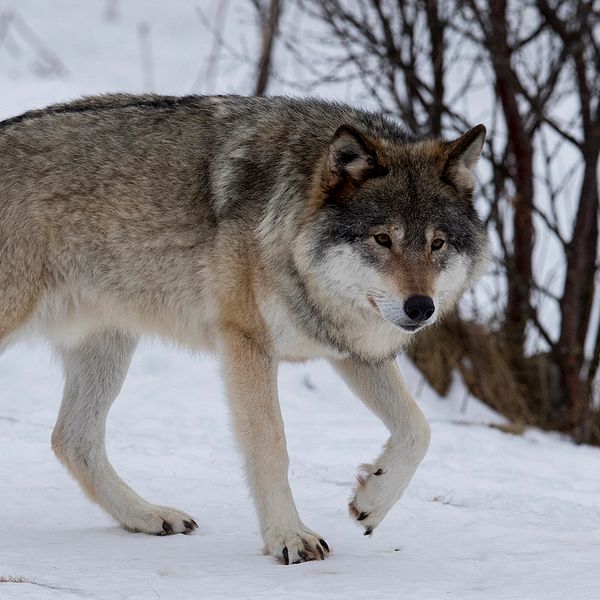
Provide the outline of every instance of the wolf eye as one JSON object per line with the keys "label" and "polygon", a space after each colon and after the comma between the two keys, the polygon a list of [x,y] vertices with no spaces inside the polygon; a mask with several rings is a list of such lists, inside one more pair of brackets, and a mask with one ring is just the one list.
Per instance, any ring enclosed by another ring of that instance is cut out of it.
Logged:
{"label": "wolf eye", "polygon": [[441,249],[444,246],[445,240],[441,238],[437,238],[432,241],[431,246],[432,251],[436,251]]}
{"label": "wolf eye", "polygon": [[387,248],[390,248],[392,244],[392,241],[389,235],[385,234],[377,234],[373,236],[376,242],[380,245]]}

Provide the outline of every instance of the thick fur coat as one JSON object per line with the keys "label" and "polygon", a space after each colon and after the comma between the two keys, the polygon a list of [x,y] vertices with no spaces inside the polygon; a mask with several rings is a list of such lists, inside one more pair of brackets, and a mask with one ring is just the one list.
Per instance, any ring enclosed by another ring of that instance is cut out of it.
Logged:
{"label": "thick fur coat", "polygon": [[267,551],[287,563],[322,558],[330,551],[324,539],[301,523],[287,481],[288,460],[276,386],[277,362],[326,358],[362,400],[385,422],[391,436],[381,456],[362,474],[350,504],[352,515],[370,534],[404,490],[429,445],[429,427],[401,380],[394,358],[414,333],[443,315],[482,270],[487,255],[485,233],[472,205],[473,169],[483,146],[485,129],[479,125],[455,141],[415,138],[383,116],[324,101],[277,98],[107,95],[49,107],[0,122],[0,345],[28,331],[37,331],[54,343],[64,362],[66,381],[64,399],[52,440],[54,450],[87,493],[127,529],[157,534],[191,532],[198,525],[186,512],[147,503],[120,479],[108,462],[104,447],[105,418],[121,387],[139,335],[158,335],[196,350],[207,350],[219,354],[236,432],[246,460],[249,479]]}

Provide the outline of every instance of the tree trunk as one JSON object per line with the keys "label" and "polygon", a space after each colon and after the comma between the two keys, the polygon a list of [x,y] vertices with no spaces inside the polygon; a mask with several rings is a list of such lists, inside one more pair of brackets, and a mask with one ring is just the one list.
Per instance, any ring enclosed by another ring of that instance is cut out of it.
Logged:
{"label": "tree trunk", "polygon": [[427,19],[431,42],[431,60],[433,72],[433,98],[430,107],[430,125],[431,133],[437,136],[442,136],[442,116],[444,109],[443,103],[445,94],[444,87],[444,26],[439,17],[439,9],[437,0],[426,0],[426,5]]}
{"label": "tree trunk", "polygon": [[525,329],[529,314],[532,273],[532,258],[534,242],[532,218],[534,193],[532,141],[517,102],[517,77],[511,66],[511,50],[508,43],[507,28],[507,9],[506,0],[499,0],[491,3],[490,14],[490,21],[493,25],[487,32],[496,81],[496,88],[501,104],[506,123],[510,149],[513,159],[515,193],[513,225],[514,228],[510,275],[508,279],[508,299],[505,324],[506,328],[507,340],[513,349],[515,357],[522,357],[525,338]]}
{"label": "tree trunk", "polygon": [[264,17],[262,25],[262,34],[261,53],[258,65],[257,79],[255,90],[255,95],[259,96],[263,96],[266,92],[271,72],[271,68],[274,40],[277,31],[281,9],[281,4],[280,0],[271,0],[269,6],[268,12]]}
{"label": "tree trunk", "polygon": [[588,415],[591,386],[581,379],[584,360],[584,346],[588,329],[594,293],[594,279],[596,271],[596,256],[598,240],[598,207],[599,203],[597,169],[599,153],[597,147],[590,145],[584,154],[586,163],[572,238],[567,248],[567,264],[564,291],[561,301],[561,329],[558,347],[561,351],[560,364],[572,414],[573,425],[576,429],[576,440],[584,444],[589,438]]}

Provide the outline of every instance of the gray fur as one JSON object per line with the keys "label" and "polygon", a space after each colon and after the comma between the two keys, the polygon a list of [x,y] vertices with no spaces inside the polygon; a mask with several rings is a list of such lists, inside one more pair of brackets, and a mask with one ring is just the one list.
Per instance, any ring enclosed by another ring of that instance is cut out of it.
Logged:
{"label": "gray fur", "polygon": [[[31,329],[48,337],[62,354],[66,376],[65,396],[53,438],[54,450],[88,494],[128,529],[158,534],[192,531],[197,525],[186,513],[147,503],[120,480],[106,459],[103,426],[111,404],[119,391],[138,335],[158,335],[194,349],[217,352],[221,357],[236,430],[244,454],[267,551],[288,562],[322,557],[323,539],[301,524],[287,482],[287,456],[276,392],[276,368],[278,361],[329,358],[353,390],[384,420],[392,436],[376,467],[384,474],[364,477],[351,503],[352,513],[370,533],[401,494],[428,447],[430,429],[402,383],[393,359],[415,331],[449,310],[485,264],[486,236],[472,205],[472,169],[483,144],[484,128],[475,128],[453,143],[412,137],[398,125],[380,115],[329,102],[283,98],[134,96],[115,94],[51,106],[0,122],[0,345]],[[414,328],[403,308],[406,298],[415,294],[435,297],[436,315]],[[442,239],[443,250],[432,249]]]}

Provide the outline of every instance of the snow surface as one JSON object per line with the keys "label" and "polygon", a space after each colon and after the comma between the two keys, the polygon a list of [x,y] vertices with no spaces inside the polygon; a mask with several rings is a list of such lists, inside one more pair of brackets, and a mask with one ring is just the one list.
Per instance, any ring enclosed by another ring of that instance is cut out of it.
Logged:
{"label": "snow surface", "polygon": [[[60,367],[45,346],[35,343],[12,347],[0,359],[0,578],[25,578],[23,583],[0,583],[0,599],[76,598],[111,599],[269,599],[273,598],[390,599],[598,599],[600,593],[600,451],[535,431],[514,437],[487,426],[504,420],[468,395],[458,379],[447,398],[439,398],[406,360],[401,363],[409,384],[433,425],[431,449],[406,493],[370,539],[345,514],[357,465],[375,458],[387,436],[384,427],[351,395],[324,362],[281,368],[280,389],[291,461],[290,481],[305,524],[323,534],[334,552],[326,561],[285,567],[262,553],[256,518],[245,485],[241,460],[234,443],[216,361],[150,342],[138,350],[122,393],[111,413],[108,430],[109,453],[118,473],[148,500],[189,511],[201,526],[194,535],[159,538],[126,532],[87,499],[50,452],[50,435],[59,406],[62,385]],[[251,80],[243,64],[222,59],[205,86],[209,59],[218,54],[196,11],[197,6],[214,21],[225,4],[227,34],[240,48],[254,44],[249,12],[238,1],[144,0],[0,0],[0,16],[15,10],[37,37],[39,44],[15,30],[0,43],[0,118],[86,93],[120,90],[138,92],[151,88],[162,93],[248,91]],[[38,76],[51,50],[67,68],[65,76]],[[151,69],[143,64],[139,30],[145,23],[153,57]],[[117,8],[116,18],[107,18],[111,5]]]}
{"label": "snow surface", "polygon": [[245,485],[241,460],[235,446],[215,360],[148,343],[138,350],[123,391],[112,410],[108,430],[109,454],[119,473],[148,500],[189,511],[201,525],[195,534],[159,538],[125,532],[86,498],[52,454],[48,445],[61,394],[60,368],[43,345],[21,345],[9,350],[0,361],[0,471],[1,489],[0,576],[21,576],[37,583],[0,584],[0,598],[199,598],[256,599],[287,598],[436,599],[440,598],[597,599],[600,586],[600,450],[576,446],[553,435],[531,432],[516,438],[483,424],[501,420],[474,399],[466,399],[458,381],[448,399],[437,398],[407,361],[401,365],[433,428],[431,449],[401,501],[369,539],[347,516],[346,506],[357,465],[374,457],[387,436],[383,426],[347,391],[327,364],[319,362],[281,368],[279,381],[291,461],[290,478],[300,512],[307,525],[324,535],[334,553],[324,561],[286,567],[262,553],[256,518]]}

